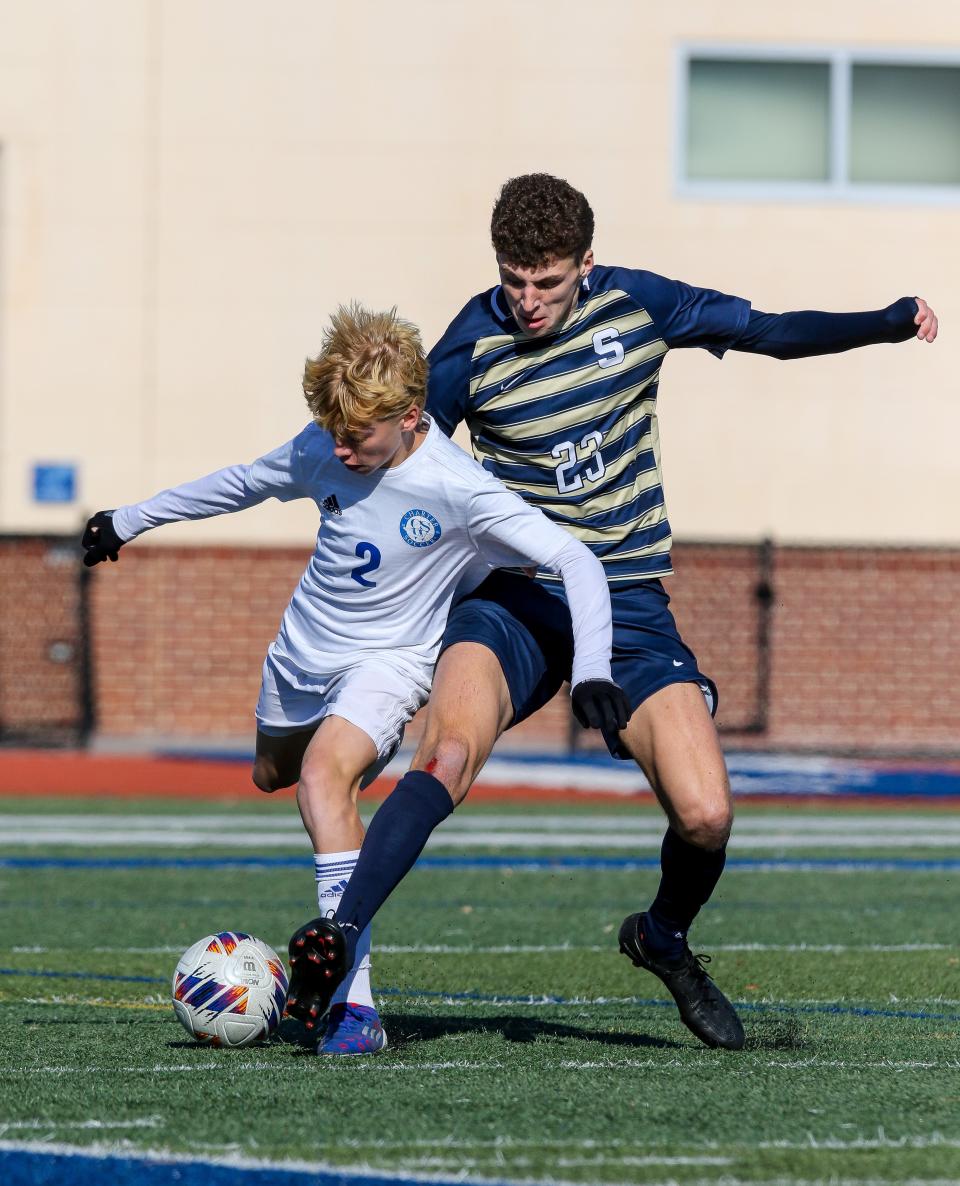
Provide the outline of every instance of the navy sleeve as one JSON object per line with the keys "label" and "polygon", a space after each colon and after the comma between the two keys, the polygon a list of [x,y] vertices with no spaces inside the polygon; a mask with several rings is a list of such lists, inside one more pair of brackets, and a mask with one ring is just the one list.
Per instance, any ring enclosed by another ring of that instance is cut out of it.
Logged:
{"label": "navy sleeve", "polygon": [[643,305],[651,316],[659,334],[670,348],[687,347],[702,347],[719,357],[734,346],[747,324],[751,306],[746,300],[710,289],[699,288],[649,272],[626,269],[615,269],[610,278],[618,287],[622,287]]}
{"label": "navy sleeve", "polygon": [[446,436],[451,436],[459,423],[465,418],[469,393],[470,365],[474,344],[448,332],[434,347],[428,357],[429,367],[425,408]]}
{"label": "navy sleeve", "polygon": [[867,345],[905,341],[916,334],[917,303],[914,298],[904,297],[884,309],[858,313],[828,313],[816,311],[789,312],[777,315],[752,310],[745,330],[732,346],[735,350],[771,356],[780,359],[790,359],[836,353]]}

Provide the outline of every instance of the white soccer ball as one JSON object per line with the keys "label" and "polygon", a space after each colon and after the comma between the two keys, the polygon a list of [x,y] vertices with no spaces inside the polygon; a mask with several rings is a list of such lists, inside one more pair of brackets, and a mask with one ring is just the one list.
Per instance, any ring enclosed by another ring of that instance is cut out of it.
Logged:
{"label": "white soccer ball", "polygon": [[279,1025],[286,1001],[288,982],[284,966],[274,951],[260,940],[242,932],[223,932],[207,936],[190,946],[178,962],[173,978],[172,1001],[176,1016],[191,1037],[197,1041],[215,1046],[238,1048],[268,1037]]}

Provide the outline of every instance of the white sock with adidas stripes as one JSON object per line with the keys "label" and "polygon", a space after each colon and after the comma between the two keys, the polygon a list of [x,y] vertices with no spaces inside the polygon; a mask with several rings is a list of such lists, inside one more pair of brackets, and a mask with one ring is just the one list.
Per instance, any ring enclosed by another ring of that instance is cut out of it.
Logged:
{"label": "white sock with adidas stripes", "polygon": [[[314,854],[314,864],[320,916],[332,916],[336,910],[360,854],[358,849],[347,852]],[[353,965],[334,995],[331,1004],[347,1002],[373,1007],[373,1002],[370,984],[370,967],[371,929],[368,925],[359,938]]]}

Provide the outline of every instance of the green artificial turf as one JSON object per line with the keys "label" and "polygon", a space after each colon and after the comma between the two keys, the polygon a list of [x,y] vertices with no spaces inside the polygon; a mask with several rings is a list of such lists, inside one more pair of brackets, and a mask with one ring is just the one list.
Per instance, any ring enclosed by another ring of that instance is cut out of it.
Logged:
{"label": "green artificial turf", "polygon": [[[375,922],[374,981],[391,1048],[372,1059],[340,1060],[313,1056],[300,1027],[287,1021],[271,1043],[238,1051],[209,1050],[190,1043],[169,1008],[169,980],[179,952],[202,935],[221,929],[250,930],[282,952],[289,933],[315,911],[311,862],[305,847],[302,867],[0,867],[0,1135],[4,1139],[246,1156],[417,1173],[588,1183],[960,1181],[960,945],[956,929],[957,872],[919,869],[730,869],[694,929],[693,949],[712,952],[711,974],[740,1006],[749,1041],[743,1053],[709,1051],[684,1030],[660,983],[616,952],[616,931],[624,914],[643,907],[656,887],[653,869],[416,869]],[[873,854],[955,860],[957,851],[916,847]],[[152,848],[141,855],[229,857],[227,850]],[[73,804],[60,810],[117,812],[120,804]],[[223,809],[205,804],[178,807],[179,815]],[[98,849],[60,849],[71,858],[96,857]],[[8,848],[10,857],[39,856],[38,849]]]}

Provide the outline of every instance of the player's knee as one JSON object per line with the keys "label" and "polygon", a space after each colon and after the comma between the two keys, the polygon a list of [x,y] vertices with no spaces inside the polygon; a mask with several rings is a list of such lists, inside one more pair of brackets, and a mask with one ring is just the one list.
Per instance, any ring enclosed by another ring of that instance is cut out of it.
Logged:
{"label": "player's knee", "polygon": [[456,806],[462,801],[471,785],[476,757],[475,749],[464,735],[448,732],[439,736],[427,750],[419,752],[413,768],[421,769],[437,778],[449,791]]}
{"label": "player's knee", "polygon": [[725,847],[729,838],[732,825],[732,811],[726,803],[700,805],[688,811],[673,825],[684,840],[697,847],[712,851]]}
{"label": "player's knee", "polygon": [[299,805],[310,804],[314,809],[321,808],[327,811],[335,811],[352,803],[348,780],[337,777],[335,773],[314,764],[301,770],[297,790],[297,797]]}

